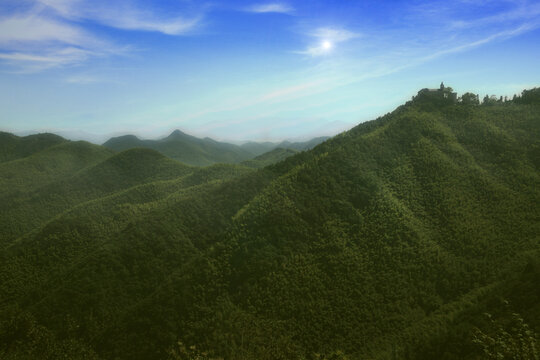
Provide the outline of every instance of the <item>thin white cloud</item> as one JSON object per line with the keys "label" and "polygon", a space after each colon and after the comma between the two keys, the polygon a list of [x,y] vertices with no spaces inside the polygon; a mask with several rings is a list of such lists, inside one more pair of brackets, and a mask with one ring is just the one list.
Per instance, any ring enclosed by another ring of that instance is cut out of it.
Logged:
{"label": "thin white cloud", "polygon": [[291,100],[291,96],[293,98],[298,95],[306,92],[310,92],[314,89],[319,87],[326,82],[322,80],[316,80],[291,86],[272,91],[265,94],[259,98],[254,101],[257,103],[267,102],[271,101],[274,102],[287,101]]}
{"label": "thin white cloud", "polygon": [[473,49],[492,42],[499,40],[509,39],[522,34],[536,29],[540,27],[540,22],[535,23],[530,23],[524,24],[516,28],[506,30],[493,34],[481,39],[460,45],[450,48],[438,51],[431,55],[425,57],[424,59],[427,60],[435,59],[444,55],[461,52]]}
{"label": "thin white cloud", "polygon": [[127,30],[150,31],[159,32],[169,35],[183,35],[195,29],[200,23],[202,19],[202,15],[188,16],[173,16],[148,9],[142,9],[136,6],[134,2],[125,0],[112,2],[108,1],[92,0],[35,0],[44,6],[55,11],[60,16],[73,20],[80,20],[84,19],[96,22],[106,26]]}
{"label": "thin white cloud", "polygon": [[201,111],[183,116],[182,121],[191,120],[218,113],[232,112],[264,104],[270,104],[283,103],[312,94],[324,91],[330,79],[326,78],[318,78],[320,79],[304,81],[275,89],[269,90],[262,94],[249,97],[243,97],[239,100],[234,100],[228,99],[221,105],[214,106]]}
{"label": "thin white cloud", "polygon": [[18,72],[34,72],[56,67],[70,65],[78,65],[92,58],[104,56],[124,54],[130,50],[130,46],[118,45],[85,29],[86,23],[92,22],[111,27],[128,30],[151,31],[171,35],[182,35],[196,28],[201,20],[200,14],[187,17],[166,15],[148,7],[143,10],[130,0],[119,0],[112,2],[100,0],[24,0],[24,7],[16,7],[6,3],[0,6],[5,15],[0,16],[0,61],[12,67]]}
{"label": "thin white cloud", "polygon": [[433,1],[412,5],[403,17],[403,21],[408,22],[418,25],[418,21],[423,24],[429,24],[436,25],[442,29],[446,28],[450,30],[460,30],[490,26],[501,26],[523,21],[534,19],[540,15],[540,4],[535,0],[464,0],[456,1],[434,0]]}
{"label": "thin white cloud", "polygon": [[159,32],[169,35],[180,35],[185,34],[195,29],[200,22],[200,18],[187,19],[179,18],[162,20],[154,18],[145,18],[136,12],[133,12],[127,16],[122,16],[118,17],[110,14],[106,16],[101,16],[95,19],[105,25],[121,29],[130,30],[150,31]]}
{"label": "thin white cloud", "polygon": [[0,18],[0,60],[13,68],[18,72],[35,72],[60,66],[79,64],[93,57],[124,53],[127,48],[117,46],[110,42],[96,37],[76,25],[59,19],[55,19],[33,12],[25,14],[15,14],[11,16]]}
{"label": "thin white cloud", "polygon": [[112,81],[105,79],[104,78],[86,74],[79,74],[77,75],[73,75],[66,78],[63,80],[67,83],[72,84],[86,85],[100,83],[108,83]]}
{"label": "thin white cloud", "polygon": [[335,43],[344,42],[360,36],[360,34],[341,28],[322,27],[315,30],[311,35],[312,36],[319,39],[323,39],[328,40]]}
{"label": "thin white cloud", "polygon": [[18,70],[15,72],[24,73],[32,73],[60,66],[77,64],[87,60],[87,59],[94,55],[89,51],[71,47],[66,47],[53,51],[49,51],[45,53],[36,54],[16,52],[0,52],[0,59],[6,63],[11,65]]}
{"label": "thin white cloud", "polygon": [[294,12],[294,8],[287,4],[283,3],[266,3],[262,4],[258,4],[245,8],[245,11],[249,12],[258,13],[277,13],[290,14]]}
{"label": "thin white cloud", "polygon": [[11,17],[0,19],[0,45],[7,46],[14,46],[14,44],[25,42],[58,42],[73,45],[79,45],[90,44],[93,46],[103,46],[104,42],[99,40],[83,30],[76,26],[56,20],[47,18],[33,14],[27,14],[23,15],[16,15]]}
{"label": "thin white cloud", "polygon": [[80,0],[36,0],[36,2],[51,8],[55,10],[60,16],[67,18],[76,18],[80,17],[79,15],[81,6],[84,2]]}
{"label": "thin white cloud", "polygon": [[489,26],[488,25],[509,23],[517,21],[525,21],[536,18],[540,15],[540,3],[533,4],[521,3],[516,8],[488,16],[470,20],[455,20],[450,22],[450,27],[456,29],[467,29],[471,28]]}

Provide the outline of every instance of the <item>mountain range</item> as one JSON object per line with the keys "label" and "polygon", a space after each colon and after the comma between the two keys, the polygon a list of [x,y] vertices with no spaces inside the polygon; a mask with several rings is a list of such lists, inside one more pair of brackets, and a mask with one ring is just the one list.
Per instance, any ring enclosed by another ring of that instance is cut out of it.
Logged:
{"label": "mountain range", "polygon": [[128,135],[111,138],[102,145],[115,151],[121,151],[133,148],[150,148],[158,151],[166,156],[186,164],[197,166],[205,166],[217,163],[239,163],[253,158],[276,148],[292,149],[300,151],[308,150],[329,138],[323,137],[315,138],[305,142],[299,142],[293,143],[286,141],[280,143],[264,142],[248,142],[242,145],[236,145],[224,142],[219,142],[207,137],[202,139],[186,134],[179,130],[175,130],[167,137],[157,140],[142,140],[133,135]]}
{"label": "mountain range", "polygon": [[[0,359],[50,358],[97,359],[444,359],[537,358],[540,313],[540,89],[532,89],[520,100],[484,104],[419,100],[409,102],[376,120],[365,122],[306,151],[279,149],[236,164],[215,164],[204,167],[182,164],[153,149],[140,147],[124,150],[66,140],[50,135],[38,135],[28,139],[2,133],[0,175]],[[186,135],[174,132],[171,136],[185,139]]]}

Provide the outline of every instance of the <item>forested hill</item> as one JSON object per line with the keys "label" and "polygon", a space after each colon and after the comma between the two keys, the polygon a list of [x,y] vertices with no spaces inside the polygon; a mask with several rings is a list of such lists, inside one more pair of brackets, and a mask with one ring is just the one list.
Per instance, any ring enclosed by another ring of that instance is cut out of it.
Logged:
{"label": "forested hill", "polygon": [[[114,167],[122,158],[107,163],[107,172],[115,170],[124,187],[100,187],[99,175],[92,178],[93,191],[78,190],[90,186],[75,174],[55,190],[55,200],[76,193],[82,199],[2,247],[0,261],[0,359],[43,358],[134,359],[473,359],[518,356],[534,359],[538,354],[537,335],[540,331],[540,167],[540,105],[529,102],[442,103],[426,101],[413,101],[380,118],[360,125],[309,150],[258,170],[226,164],[197,169],[166,165],[152,171],[153,177],[132,174],[145,168]],[[35,202],[19,193],[10,193],[11,201],[39,214],[49,205],[38,198]],[[10,223],[24,222],[24,213],[10,213]],[[98,175],[102,168],[98,165],[83,171]]]}

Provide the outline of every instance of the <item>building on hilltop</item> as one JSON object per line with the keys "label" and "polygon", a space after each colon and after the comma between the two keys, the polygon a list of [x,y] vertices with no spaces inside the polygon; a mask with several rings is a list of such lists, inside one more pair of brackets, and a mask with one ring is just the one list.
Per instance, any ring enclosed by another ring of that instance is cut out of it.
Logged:
{"label": "building on hilltop", "polygon": [[424,100],[442,100],[446,102],[453,103],[457,102],[457,93],[452,91],[454,90],[450,87],[445,87],[442,81],[438,89],[430,89],[426,88],[422,89],[418,92],[417,96],[413,97],[413,101]]}

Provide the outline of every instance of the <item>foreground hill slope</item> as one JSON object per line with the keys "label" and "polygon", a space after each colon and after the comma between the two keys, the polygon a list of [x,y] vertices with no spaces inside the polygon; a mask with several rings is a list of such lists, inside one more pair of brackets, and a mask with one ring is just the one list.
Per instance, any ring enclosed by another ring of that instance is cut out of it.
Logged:
{"label": "foreground hill slope", "polygon": [[[9,359],[31,354],[93,359],[147,359],[223,357],[229,359],[380,358],[432,358],[444,353],[447,359],[475,359],[483,354],[481,333],[496,336],[498,329],[511,325],[512,313],[517,313],[533,335],[540,330],[537,286],[540,255],[540,160],[540,107],[513,103],[482,106],[455,104],[435,107],[428,104],[410,103],[374,121],[360,125],[313,148],[256,171],[241,167],[209,167],[185,176],[142,184],[78,205],[27,234],[0,253],[0,323],[0,355]],[[482,319],[484,311],[494,314],[493,324]],[[500,310],[502,299],[509,309]]]}
{"label": "foreground hill slope", "polygon": [[[280,319],[277,333],[288,334],[305,348],[326,352],[336,348],[352,354],[368,348],[382,336],[397,335],[405,326],[428,316],[443,304],[455,301],[475,288],[498,281],[521,252],[538,249],[539,217],[538,166],[531,150],[538,146],[538,114],[532,109],[503,108],[482,109],[454,107],[445,109],[444,113],[426,112],[411,106],[371,124],[366,124],[320,146],[298,165],[294,166],[259,195],[235,217],[235,231],[232,237],[236,249],[231,256],[231,294],[235,294],[233,303],[259,318]],[[508,122],[509,118],[520,118],[520,124]],[[287,168],[287,160],[275,167]]]}

